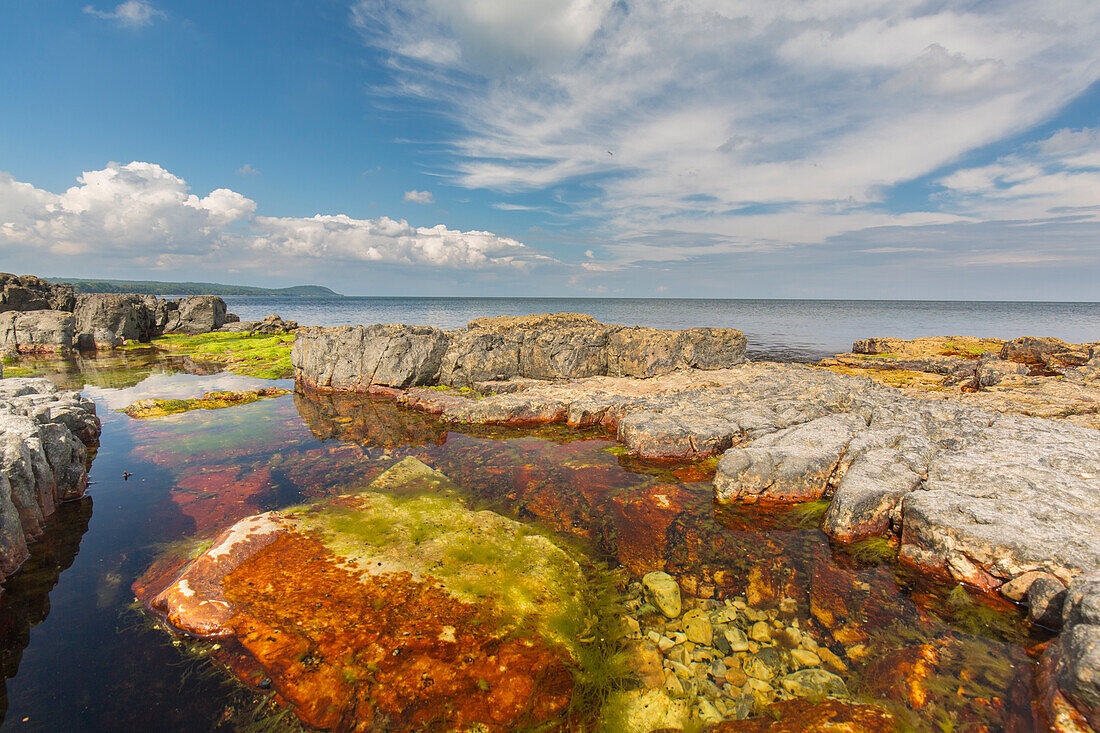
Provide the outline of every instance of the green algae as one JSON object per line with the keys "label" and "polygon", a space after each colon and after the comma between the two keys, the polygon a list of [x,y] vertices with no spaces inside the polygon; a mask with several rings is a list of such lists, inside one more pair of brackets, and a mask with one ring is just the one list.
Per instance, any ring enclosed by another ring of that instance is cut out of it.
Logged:
{"label": "green algae", "polygon": [[[290,360],[290,351],[295,337],[292,333],[274,336],[211,332],[197,335],[174,335],[158,337],[150,343],[158,349],[188,356],[193,359],[221,364],[228,372],[267,379],[287,378],[293,376],[293,369]],[[132,347],[127,346],[123,349],[149,347],[143,344]]]}
{"label": "green algae", "polygon": [[857,561],[864,564],[882,564],[892,562],[897,557],[897,545],[887,537],[871,537],[852,543],[848,548],[849,554]]}
{"label": "green algae", "polygon": [[796,504],[786,511],[783,517],[783,522],[791,527],[799,529],[810,529],[820,526],[823,517],[831,502],[828,498]]}
{"label": "green algae", "polygon": [[164,417],[197,410],[214,410],[253,403],[261,399],[292,394],[289,390],[273,388],[259,390],[237,391],[223,391],[209,392],[199,398],[183,399],[169,399],[153,398],[143,399],[133,403],[120,411],[135,419],[146,419]]}

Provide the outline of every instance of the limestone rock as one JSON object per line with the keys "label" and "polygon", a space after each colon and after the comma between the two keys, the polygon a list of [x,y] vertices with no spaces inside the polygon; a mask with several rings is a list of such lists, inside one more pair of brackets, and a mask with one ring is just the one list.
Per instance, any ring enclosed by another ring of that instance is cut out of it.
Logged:
{"label": "limestone rock", "polygon": [[165,334],[198,334],[217,330],[226,323],[226,303],[219,296],[205,295],[197,295],[166,302],[163,311],[157,303],[158,310],[154,313],[156,321],[160,321],[162,313],[164,322],[160,326],[160,331]]}
{"label": "limestone rock", "polygon": [[648,599],[668,618],[675,618],[679,616],[681,611],[681,594],[679,585],[671,575],[662,571],[654,571],[643,576],[642,583],[646,590]]}
{"label": "limestone rock", "polygon": [[719,463],[715,483],[716,495],[719,501],[768,499],[782,501],[816,500],[824,494],[842,455],[858,429],[867,425],[860,416],[844,415],[831,415],[760,438],[746,448],[733,448],[725,453]]}
{"label": "limestone rock", "polygon": [[62,392],[45,379],[10,378],[0,381],[0,577],[15,571],[28,555],[27,544],[41,534],[47,518],[54,513],[59,503],[81,497],[87,485],[86,446],[98,438],[100,428],[93,403],[72,392]]}
{"label": "limestone rock", "polygon": [[291,356],[297,381],[313,389],[367,392],[372,385],[403,387],[437,383],[441,362],[448,343],[447,334],[434,328],[395,325],[329,327],[301,329],[296,337]]}
{"label": "limestone rock", "polygon": [[117,338],[147,342],[156,334],[155,319],[156,298],[152,296],[145,296],[133,294],[81,294],[77,299],[75,314],[77,332],[81,334],[92,334],[97,346],[103,337],[99,332],[110,332]]}
{"label": "limestone rock", "polygon": [[76,334],[75,321],[72,313],[57,310],[17,311],[0,312],[0,349],[11,350],[21,353],[53,353],[73,349]]}
{"label": "limestone rock", "polygon": [[0,273],[0,312],[48,310],[73,311],[75,300],[74,290],[71,285],[61,284],[52,284],[41,278],[32,275],[18,276],[7,273]]}

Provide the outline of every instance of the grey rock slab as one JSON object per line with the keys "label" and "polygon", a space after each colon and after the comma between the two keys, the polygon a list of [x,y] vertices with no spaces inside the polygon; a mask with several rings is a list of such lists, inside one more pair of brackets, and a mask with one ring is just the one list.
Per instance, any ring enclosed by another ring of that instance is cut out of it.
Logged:
{"label": "grey rock slab", "polygon": [[830,415],[759,438],[746,447],[729,449],[720,459],[714,483],[717,501],[751,501],[759,498],[783,501],[813,500],[823,496],[843,455],[857,430],[866,427],[866,420],[860,415],[838,414]]}
{"label": "grey rock slab", "polygon": [[11,311],[0,314],[0,348],[25,353],[48,353],[73,349],[76,332],[74,316],[70,312],[55,310],[38,310],[36,311]]}

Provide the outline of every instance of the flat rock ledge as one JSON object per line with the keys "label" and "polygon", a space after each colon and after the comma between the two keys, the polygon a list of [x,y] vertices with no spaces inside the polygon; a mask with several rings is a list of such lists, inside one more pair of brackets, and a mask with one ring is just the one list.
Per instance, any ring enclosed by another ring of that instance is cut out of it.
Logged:
{"label": "flat rock ledge", "polygon": [[732,366],[745,360],[746,339],[739,330],[716,328],[696,328],[679,331],[602,324],[587,315],[566,313],[513,317],[484,318],[471,321],[466,329],[447,332],[429,327],[394,324],[329,328],[314,327],[299,329],[291,357],[297,381],[314,389],[368,392],[371,387],[402,388],[431,385],[472,387],[480,381],[522,378],[560,380],[599,376],[654,377],[685,368],[712,369]]}
{"label": "flat rock ledge", "polygon": [[100,426],[93,402],[76,392],[61,391],[46,379],[9,378],[0,380],[0,577],[5,577],[15,571],[29,555],[27,543],[42,535],[46,521],[55,511],[58,504],[83,497],[87,482],[87,447],[98,441]]}

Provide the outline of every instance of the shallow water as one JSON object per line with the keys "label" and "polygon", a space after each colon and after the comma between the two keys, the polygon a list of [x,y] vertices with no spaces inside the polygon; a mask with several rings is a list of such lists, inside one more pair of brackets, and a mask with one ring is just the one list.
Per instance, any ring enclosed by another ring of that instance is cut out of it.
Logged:
{"label": "shallow water", "polygon": [[[1026,650],[1046,637],[1028,627],[1019,612],[910,574],[874,547],[836,547],[816,528],[816,516],[787,508],[715,507],[708,464],[660,464],[623,456],[612,434],[556,428],[525,430],[449,425],[381,398],[292,395],[231,408],[139,421],[117,411],[134,400],[153,396],[190,397],[213,389],[270,386],[271,382],[217,373],[180,373],[210,369],[141,353],[96,360],[56,362],[55,379],[72,388],[86,379],[104,425],[87,499],[64,507],[24,568],[6,581],[0,603],[0,642],[6,688],[2,728],[24,730],[231,730],[245,719],[256,692],[240,688],[210,662],[196,660],[133,605],[132,583],[143,575],[167,543],[210,536],[242,517],[361,487],[400,459],[413,455],[454,480],[468,504],[502,513],[583,548],[631,577],[664,567],[700,597],[741,597],[754,607],[770,608],[785,596],[798,600],[797,617],[847,661],[846,682],[857,698],[885,703],[917,729],[1029,730],[1033,661]],[[912,681],[898,675],[919,654],[935,654],[936,671],[917,681],[928,700],[914,710]]]}

